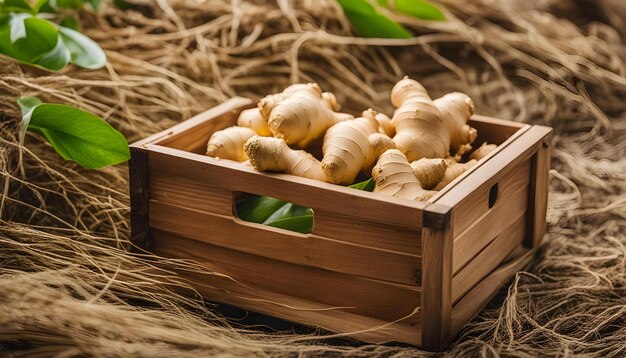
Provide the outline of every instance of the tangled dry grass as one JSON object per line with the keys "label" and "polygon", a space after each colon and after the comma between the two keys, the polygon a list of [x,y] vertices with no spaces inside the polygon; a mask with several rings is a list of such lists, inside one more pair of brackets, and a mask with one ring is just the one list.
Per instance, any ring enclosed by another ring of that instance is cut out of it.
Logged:
{"label": "tangled dry grass", "polygon": [[545,12],[517,11],[491,0],[461,1],[445,0],[449,22],[429,23],[398,15],[391,15],[417,34],[406,41],[353,38],[348,23],[333,1],[266,2],[157,0],[137,3],[135,10],[121,11],[107,3],[96,13],[80,13],[85,32],[105,48],[109,61],[105,69],[93,72],[70,68],[58,73],[42,72],[0,57],[0,339],[0,356],[77,356],[342,355],[427,356],[413,347],[338,344],[321,336],[266,331],[232,325],[197,297],[181,296],[171,287],[182,284],[170,271],[176,268],[197,270],[193,263],[129,254],[125,249],[129,238],[127,168],[122,165],[94,172],[63,161],[35,135],[29,135],[23,148],[17,145],[19,113],[15,100],[19,95],[37,95],[46,101],[71,104],[92,111],[109,121],[132,141],[168,127],[235,94],[255,98],[297,81],[315,81],[334,91],[347,110],[356,112],[370,106],[389,113],[388,92],[395,81],[406,73],[419,80],[436,96],[456,89],[473,96],[481,113],[518,121],[547,124],[556,128],[548,217],[550,237],[526,272],[519,273],[494,302],[469,324],[447,353],[452,356],[484,356],[585,355],[605,357],[626,355],[626,68],[622,55],[626,46],[614,28],[594,22],[581,28]]}

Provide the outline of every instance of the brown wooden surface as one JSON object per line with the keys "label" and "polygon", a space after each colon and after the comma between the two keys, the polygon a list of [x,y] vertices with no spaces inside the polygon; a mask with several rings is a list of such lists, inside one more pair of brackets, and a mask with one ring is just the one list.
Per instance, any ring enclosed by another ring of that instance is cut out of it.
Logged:
{"label": "brown wooden surface", "polygon": [[250,223],[228,216],[218,215],[173,205],[150,199],[150,227],[215,245],[265,257],[297,264],[316,267],[333,271],[408,285],[417,286],[416,272],[421,270],[421,260],[419,256],[405,254],[377,249],[356,244],[352,244],[309,234],[302,234],[258,224]]}
{"label": "brown wooden surface", "polygon": [[451,316],[451,297],[452,263],[452,221],[448,220],[446,229],[442,230],[424,227],[422,234],[423,250],[422,285],[422,320],[424,324],[422,328],[422,347],[428,350],[443,350],[449,339]]}
{"label": "brown wooden surface", "polygon": [[542,142],[542,146],[532,159],[531,183],[528,216],[528,236],[526,242],[527,247],[536,247],[541,241],[546,231],[546,218],[549,183],[549,173],[552,148],[551,144],[552,136],[551,129],[546,127],[542,127],[546,133]]}
{"label": "brown wooden surface", "polygon": [[485,305],[496,295],[502,286],[507,281],[518,271],[522,269],[529,263],[533,256],[534,251],[529,251],[522,247],[518,247],[511,256],[511,261],[505,262],[501,266],[486,277],[458,302],[453,306],[452,313],[451,336],[456,336],[469,321],[480,312]]}
{"label": "brown wooden surface", "polygon": [[131,158],[129,162],[129,185],[131,213],[131,242],[138,247],[144,249],[149,246],[149,201],[150,197],[149,186],[148,151],[140,147],[130,146]]}
{"label": "brown wooden surface", "polygon": [[200,180],[195,180],[184,177],[169,175],[164,175],[157,171],[152,173],[150,184],[150,190],[151,198],[163,202],[216,214],[225,215],[232,215],[233,211],[233,195],[231,191],[224,189],[215,187]]}
{"label": "brown wooden surface", "polygon": [[537,126],[532,126],[529,130],[508,145],[504,147],[495,155],[480,165],[469,175],[465,177],[461,185],[456,185],[443,195],[437,198],[436,203],[454,207],[456,211],[454,227],[454,237],[464,231],[489,210],[487,206],[481,205],[476,207],[476,203],[483,203],[493,185],[498,182],[521,163],[529,160],[532,156],[542,145],[541,141],[546,134],[545,130]]}
{"label": "brown wooden surface", "polygon": [[511,223],[526,213],[527,206],[530,175],[530,161],[520,163],[498,180],[498,196],[494,206],[489,209],[489,196],[490,186],[481,186],[469,195],[470,200],[463,201],[454,209],[464,217],[457,219],[455,224],[465,228],[463,231],[455,229],[453,261],[453,271],[457,271],[470,260],[503,230]]}
{"label": "brown wooden surface", "polygon": [[198,292],[204,297],[212,301],[226,303],[261,313],[291,321],[323,328],[335,332],[337,337],[352,337],[369,343],[403,342],[417,345],[421,344],[421,331],[420,324],[414,323],[406,323],[402,320],[393,321],[383,320],[338,310],[330,306],[291,296],[261,289],[241,289],[241,285],[218,276],[208,274],[202,275],[195,273],[181,272],[181,276],[186,277]]}
{"label": "brown wooden surface", "polygon": [[370,221],[417,231],[421,230],[422,210],[426,204],[422,202],[415,202],[378,193],[372,193],[286,174],[263,173],[235,162],[222,160],[166,147],[150,144],[150,172],[200,181],[215,188],[221,188],[236,192],[245,192],[258,195],[265,195],[322,211],[346,215],[357,213],[362,219]]}
{"label": "brown wooden surface", "polygon": [[505,229],[486,247],[461,270],[452,278],[452,303],[454,304],[464,295],[497,267],[515,248],[520,246],[524,240],[526,229],[524,211],[517,219],[510,221]]}
{"label": "brown wooden surface", "polygon": [[415,255],[421,255],[421,231],[401,228],[373,222],[360,218],[356,212],[354,216],[349,216],[316,210],[314,212],[314,221],[313,234],[338,240],[391,251]]}
{"label": "brown wooden surface", "polygon": [[[166,130],[156,133],[134,143],[130,146],[139,147],[144,147],[149,144],[167,142],[171,138],[185,138],[190,133],[194,132],[194,128],[205,125],[212,126],[212,122],[219,121],[222,116],[226,116],[230,121],[233,116],[238,114],[241,110],[252,107],[254,104],[253,100],[241,97],[234,97],[206,111],[200,113]],[[205,143],[209,140],[207,136]]]}
{"label": "brown wooden surface", "polygon": [[[413,286],[400,285],[338,273],[326,270],[283,262],[220,247],[154,229],[152,235],[154,239],[153,251],[164,256],[196,260],[208,269],[232,277],[236,282],[241,283],[244,290],[254,290],[258,288],[340,308],[344,311],[393,321],[410,315],[420,304],[421,291]],[[405,322],[418,323],[416,315]]]}
{"label": "brown wooden surface", "polygon": [[518,130],[527,126],[526,124],[502,120],[480,115],[474,115],[469,121],[469,125],[477,130],[478,135],[473,144],[475,148],[479,146],[486,141],[491,144],[501,145],[509,138],[515,134]]}

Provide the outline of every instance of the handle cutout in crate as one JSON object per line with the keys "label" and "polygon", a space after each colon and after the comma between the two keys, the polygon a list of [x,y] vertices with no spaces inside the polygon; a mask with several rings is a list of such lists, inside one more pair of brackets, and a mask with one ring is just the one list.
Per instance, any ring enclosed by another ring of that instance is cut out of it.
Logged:
{"label": "handle cutout in crate", "polygon": [[489,193],[488,204],[489,209],[490,209],[496,204],[498,197],[498,191],[499,191],[498,187],[498,183],[495,183],[490,189]]}
{"label": "handle cutout in crate", "polygon": [[[244,221],[271,226],[305,234],[311,233],[313,227],[314,217],[313,209],[267,196],[263,196],[241,192],[234,195],[234,212],[237,217]],[[350,187],[355,189],[367,191],[372,191],[374,187],[374,183],[372,179],[371,179],[351,185]]]}

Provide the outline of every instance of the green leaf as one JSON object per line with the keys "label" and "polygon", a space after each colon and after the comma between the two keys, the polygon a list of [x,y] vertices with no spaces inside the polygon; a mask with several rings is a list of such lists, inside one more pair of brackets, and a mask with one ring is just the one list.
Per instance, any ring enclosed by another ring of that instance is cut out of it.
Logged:
{"label": "green leaf", "polygon": [[251,196],[237,202],[236,207],[237,216],[241,219],[245,221],[262,224],[275,212],[286,204],[287,202],[267,196],[258,196]]}
{"label": "green leaf", "polygon": [[104,51],[95,42],[79,32],[65,27],[60,27],[59,30],[64,41],[71,54],[71,62],[81,67],[89,69],[97,69],[101,68],[105,65],[107,60]]}
{"label": "green leaf", "polygon": [[0,11],[5,12],[27,12],[32,13],[33,9],[28,1],[24,0],[6,0],[1,2],[0,3]]}
{"label": "green leaf", "polygon": [[21,38],[14,42],[11,42],[10,27],[5,27],[0,30],[0,52],[17,60],[28,63],[33,63],[56,47],[59,32],[55,26],[46,20],[32,17],[24,20],[26,34],[26,38]]}
{"label": "green leaf", "polygon": [[100,6],[102,2],[102,0],[85,0],[85,2],[89,4],[94,10],[97,10]]}
{"label": "green leaf", "polygon": [[391,9],[420,19],[431,20],[438,20],[440,21],[445,20],[445,16],[437,6],[425,0],[397,0],[391,1],[391,6],[388,0],[377,0],[378,4]]}
{"label": "green leaf", "polygon": [[131,9],[135,7],[136,6],[124,0],[113,0],[114,5],[120,9],[123,10],[127,10]]}
{"label": "green leaf", "polygon": [[32,112],[34,108],[42,103],[37,97],[20,97],[17,101],[21,111],[22,115],[22,119],[18,136],[20,145],[24,143],[25,134],[31,118]]}
{"label": "green leaf", "polygon": [[75,17],[71,16],[64,16],[60,22],[60,26],[67,28],[69,28],[76,31],[79,31],[79,24]]}
{"label": "green leaf", "polygon": [[375,182],[373,178],[370,178],[370,179],[357,183],[351,185],[348,187],[352,188],[365,191],[372,192],[375,186]]}
{"label": "green leaf", "polygon": [[286,203],[266,219],[262,224],[270,225],[274,222],[283,220],[288,218],[300,216],[305,215],[313,215],[312,209],[291,203]]}
{"label": "green leaf", "polygon": [[298,216],[281,219],[268,224],[270,226],[284,229],[305,234],[312,232],[313,220],[313,215],[301,215],[303,216]]}
{"label": "green leaf", "polygon": [[100,168],[126,161],[130,158],[129,148],[125,138],[105,121],[90,113],[68,106],[56,104],[39,104],[32,109],[28,128],[33,129],[44,137],[64,159],[75,161],[82,166],[88,168]]}
{"label": "green leaf", "polygon": [[401,25],[383,15],[379,14],[373,6],[368,2],[364,0],[338,0],[345,14],[360,35],[365,37],[388,38],[408,38],[412,37],[411,33]]}
{"label": "green leaf", "polygon": [[71,57],[70,52],[65,45],[63,39],[59,36],[56,47],[37,61],[36,64],[47,69],[54,71],[58,71],[64,68],[69,62]]}

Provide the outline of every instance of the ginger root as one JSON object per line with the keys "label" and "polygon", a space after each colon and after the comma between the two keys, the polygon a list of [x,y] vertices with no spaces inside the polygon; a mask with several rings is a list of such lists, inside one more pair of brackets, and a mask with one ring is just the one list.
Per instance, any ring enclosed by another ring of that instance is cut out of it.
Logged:
{"label": "ginger root", "polygon": [[475,139],[476,132],[465,124],[474,110],[473,102],[467,96],[460,94],[454,94],[450,97],[444,96],[436,103],[432,101],[424,87],[418,82],[409,78],[405,77],[394,86],[391,92],[391,102],[397,108],[392,119],[396,129],[396,134],[393,139],[397,148],[407,156],[408,160],[412,161],[423,158],[445,158],[449,153],[452,145],[454,151],[467,150],[466,145]]}
{"label": "ginger root", "polygon": [[424,190],[416,176],[415,176],[406,156],[400,151],[396,149],[389,149],[381,155],[372,171],[372,176],[375,182],[375,187],[374,192],[377,192],[412,200],[425,201],[431,198],[437,191]]}
{"label": "ginger root", "polygon": [[395,148],[392,139],[383,133],[379,133],[379,125],[374,111],[370,109],[363,112],[361,117],[339,123],[328,129],[324,138],[322,166],[327,179],[332,183],[346,185],[352,184],[360,171],[371,172],[372,167],[380,155],[388,149]]}
{"label": "ginger root", "polygon": [[253,129],[243,127],[234,126],[214,132],[207,143],[207,150],[206,155],[223,159],[228,159],[240,162],[246,161],[248,158],[244,150],[244,143],[250,138],[257,134]]}
{"label": "ginger root", "polygon": [[396,132],[395,127],[393,124],[392,120],[386,115],[382,113],[377,113],[375,117],[379,125],[380,131],[380,132],[385,134],[390,137],[391,137],[395,136]]}
{"label": "ginger root", "polygon": [[237,120],[237,126],[249,128],[255,131],[258,135],[265,136],[271,136],[272,134],[268,126],[267,121],[262,115],[258,108],[251,108],[242,111],[239,116]]}
{"label": "ginger root", "polygon": [[488,144],[485,141],[482,145],[471,153],[470,158],[471,159],[479,160],[486,156],[498,147],[494,144]]}
{"label": "ginger root", "polygon": [[267,96],[258,103],[262,114],[267,120],[269,128],[275,137],[284,139],[290,145],[295,145],[302,148],[317,139],[323,136],[327,129],[337,123],[355,117],[351,115],[334,111],[338,106],[333,95],[329,94],[324,95],[317,84],[297,84],[289,87],[281,93]]}
{"label": "ginger root", "polygon": [[435,100],[434,103],[439,110],[448,132],[450,136],[450,152],[457,158],[472,149],[471,144],[477,137],[477,133],[476,129],[470,127],[467,122],[474,113],[475,107],[473,102],[470,97],[465,94],[457,92],[453,92]]}
{"label": "ginger root", "polygon": [[439,158],[423,158],[410,163],[413,172],[416,177],[424,189],[432,189],[442,180],[448,167],[446,160]]}
{"label": "ginger root", "polygon": [[465,163],[454,163],[450,164],[446,170],[444,175],[440,182],[432,190],[440,190],[449,184],[455,179],[477,163],[477,161],[473,159]]}
{"label": "ginger root", "polygon": [[259,171],[268,171],[292,174],[303,177],[323,181],[327,181],[320,162],[310,154],[302,150],[294,150],[288,147],[287,143],[283,139],[270,137],[263,137],[255,135],[245,143],[244,148],[252,166]]}

